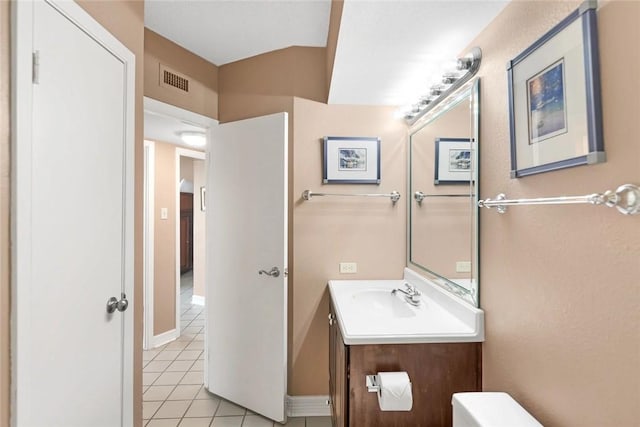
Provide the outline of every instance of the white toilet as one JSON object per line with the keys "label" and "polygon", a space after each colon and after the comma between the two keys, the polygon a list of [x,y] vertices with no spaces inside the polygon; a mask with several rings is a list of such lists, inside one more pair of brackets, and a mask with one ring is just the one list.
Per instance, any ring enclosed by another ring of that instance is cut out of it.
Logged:
{"label": "white toilet", "polygon": [[465,392],[463,393],[455,393],[452,398],[453,414],[453,427],[544,427],[509,395],[503,392]]}

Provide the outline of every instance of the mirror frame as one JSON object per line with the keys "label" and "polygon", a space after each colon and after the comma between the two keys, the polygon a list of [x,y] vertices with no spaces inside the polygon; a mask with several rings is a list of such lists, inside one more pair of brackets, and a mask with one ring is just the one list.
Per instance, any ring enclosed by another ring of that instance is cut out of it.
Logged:
{"label": "mirror frame", "polygon": [[[407,205],[407,239],[406,266],[416,271],[441,287],[476,307],[480,306],[479,281],[480,276],[479,237],[479,209],[478,205],[479,193],[479,148],[480,126],[480,78],[476,77],[468,82],[452,93],[439,105],[411,126],[408,133],[407,168],[407,186],[408,190]],[[413,192],[411,167],[412,151],[411,137],[418,131],[444,114],[459,103],[462,99],[469,97],[472,130],[471,134],[472,162],[472,175],[475,179],[475,184],[470,187],[472,191],[470,203],[472,203],[472,229],[470,242],[471,248],[471,290],[466,288],[411,260],[411,241]]]}

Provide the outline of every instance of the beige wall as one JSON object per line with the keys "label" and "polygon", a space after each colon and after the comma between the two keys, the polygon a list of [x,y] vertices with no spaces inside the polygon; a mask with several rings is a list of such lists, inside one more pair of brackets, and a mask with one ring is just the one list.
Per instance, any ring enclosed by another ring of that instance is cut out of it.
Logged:
{"label": "beige wall", "polygon": [[[145,96],[213,118],[218,118],[218,67],[212,64],[148,29],[144,31],[144,92]],[[171,87],[160,86],[160,76],[159,72],[161,64],[187,77],[189,81],[189,93]]]}
{"label": "beige wall", "polygon": [[[293,328],[292,334],[291,377],[288,391],[290,395],[317,395],[328,394],[328,330],[327,315],[329,311],[327,284],[328,279],[366,279],[401,278],[406,256],[405,220],[406,216],[406,127],[403,120],[394,119],[394,108],[384,107],[330,105],[294,98],[294,114],[293,219],[293,265],[289,267],[293,274],[290,322]],[[342,136],[379,136],[381,140],[381,185],[322,185],[322,138],[327,135]],[[403,197],[395,206],[387,199],[368,199],[320,198],[305,202],[300,196],[305,189],[342,193],[399,191]],[[358,273],[347,275],[339,273],[339,262],[357,262]]]}
{"label": "beige wall", "polygon": [[[456,261],[471,261],[471,223],[469,219],[471,215],[471,204],[469,198],[435,197],[437,198],[427,198],[420,204],[411,198],[411,261],[450,279],[470,278],[470,273],[456,273]],[[411,143],[412,147],[411,156],[411,179],[413,187],[408,197],[416,191],[420,191],[427,195],[448,194],[469,194],[470,190],[468,180],[466,185],[448,184],[434,185],[435,167],[435,138],[471,138],[471,114],[469,100],[464,100],[436,120],[417,130],[412,129]]]}
{"label": "beige wall", "polygon": [[180,180],[185,179],[193,184],[194,178],[194,170],[193,159],[188,157],[184,157],[180,156]]}
{"label": "beige wall", "polygon": [[193,244],[193,295],[205,297],[205,284],[204,280],[205,264],[205,236],[206,232],[205,217],[205,211],[201,211],[201,197],[200,188],[206,185],[206,180],[205,161],[193,159],[193,166],[194,198],[194,207],[193,214],[194,218],[193,227],[194,231]]}
{"label": "beige wall", "polygon": [[10,97],[10,48],[9,44],[10,36],[10,30],[9,3],[4,1],[0,3],[0,427],[9,427],[10,379],[10,242],[9,215],[10,191]]}
{"label": "beige wall", "polygon": [[322,102],[326,101],[325,74],[326,53],[324,48],[291,47],[224,65],[219,68],[219,118],[221,122],[226,122],[278,112],[288,112],[292,122],[292,97],[297,96]]}
{"label": "beige wall", "polygon": [[[154,251],[154,336],[176,329],[176,316],[175,312],[176,296],[176,188],[176,146],[167,143],[155,142],[155,204],[154,208],[155,216]],[[161,208],[167,208],[168,216],[166,220],[161,219]]]}
{"label": "beige wall", "polygon": [[[539,207],[515,207],[502,216],[492,211],[481,211],[481,306],[486,312],[486,341],[483,347],[483,378],[485,391],[503,390],[512,394],[546,426],[636,427],[640,418],[640,243],[640,218],[622,216],[613,209],[584,206],[543,206]],[[583,194],[611,189],[628,182],[640,184],[640,145],[637,140],[640,129],[640,56],[637,43],[640,38],[640,3],[629,1],[602,2],[598,11],[606,164],[584,166],[517,179],[509,179],[510,165],[505,64],[577,7],[580,2],[527,2],[515,1],[472,44],[482,47],[483,59],[479,74],[482,78],[480,155],[481,161],[481,197],[492,197],[502,191],[512,198]]]}

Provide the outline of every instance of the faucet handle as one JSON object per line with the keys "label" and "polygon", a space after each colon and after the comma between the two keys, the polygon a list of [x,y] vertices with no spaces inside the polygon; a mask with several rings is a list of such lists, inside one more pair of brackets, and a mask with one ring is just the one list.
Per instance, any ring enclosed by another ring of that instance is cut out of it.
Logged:
{"label": "faucet handle", "polygon": [[408,283],[405,283],[405,286],[408,292],[412,294],[420,294],[414,286]]}

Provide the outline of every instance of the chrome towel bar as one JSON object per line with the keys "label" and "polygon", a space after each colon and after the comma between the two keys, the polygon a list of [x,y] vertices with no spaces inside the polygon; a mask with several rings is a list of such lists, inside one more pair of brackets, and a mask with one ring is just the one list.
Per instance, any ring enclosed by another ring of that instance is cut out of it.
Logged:
{"label": "chrome towel bar", "polygon": [[352,193],[327,193],[313,192],[310,190],[305,190],[302,194],[302,198],[305,200],[310,200],[314,197],[321,196],[335,196],[358,197],[385,197],[390,198],[394,205],[401,197],[400,193],[396,191],[391,191],[393,192],[385,194],[383,193],[364,194]]}
{"label": "chrome towel bar", "polygon": [[626,215],[634,215],[640,213],[640,187],[633,184],[624,184],[617,188],[615,192],[607,190],[603,193],[597,193],[581,196],[568,196],[525,199],[507,199],[504,194],[500,194],[494,199],[486,199],[478,201],[478,207],[490,208],[495,207],[499,213],[506,213],[507,206],[518,205],[547,205],[570,204],[581,204],[604,205],[608,207],[616,207],[619,212]]}
{"label": "chrome towel bar", "polygon": [[455,198],[460,197],[464,197],[469,198],[473,196],[473,194],[426,194],[420,191],[416,191],[414,194],[414,198],[420,205],[424,200],[425,198],[440,197],[453,197]]}

